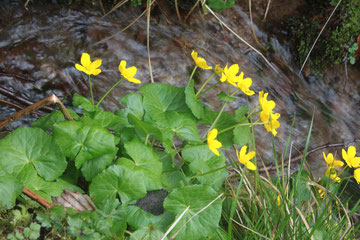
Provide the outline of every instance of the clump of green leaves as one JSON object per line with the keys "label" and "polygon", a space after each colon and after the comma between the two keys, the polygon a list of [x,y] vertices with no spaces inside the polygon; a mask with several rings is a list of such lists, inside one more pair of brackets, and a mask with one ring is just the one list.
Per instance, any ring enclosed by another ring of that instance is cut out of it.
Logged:
{"label": "clump of green leaves", "polygon": [[355,64],[356,59],[355,58],[355,53],[359,48],[359,47],[357,43],[354,43],[348,50],[349,56],[348,58],[350,63],[353,64]]}

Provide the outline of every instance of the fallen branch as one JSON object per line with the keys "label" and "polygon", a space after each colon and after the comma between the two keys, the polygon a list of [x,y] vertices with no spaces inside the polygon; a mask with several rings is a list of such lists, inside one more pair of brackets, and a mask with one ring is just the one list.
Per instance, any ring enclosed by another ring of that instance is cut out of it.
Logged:
{"label": "fallen branch", "polygon": [[24,187],[23,192],[25,194],[33,200],[46,207],[46,208],[50,208],[51,206],[50,202],[49,202],[42,197],[38,195],[30,190],[28,188]]}

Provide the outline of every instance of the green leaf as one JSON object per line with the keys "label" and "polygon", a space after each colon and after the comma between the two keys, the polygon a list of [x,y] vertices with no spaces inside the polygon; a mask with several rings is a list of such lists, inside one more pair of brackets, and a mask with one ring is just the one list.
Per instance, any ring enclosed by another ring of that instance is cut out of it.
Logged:
{"label": "green leaf", "polygon": [[307,189],[307,184],[308,182],[306,178],[309,177],[307,173],[304,171],[302,172],[301,173],[302,178],[299,178],[299,181],[295,187],[297,188],[295,189],[297,200],[300,202],[306,201],[310,200],[311,196],[311,194],[308,188]]}
{"label": "green leaf", "polygon": [[116,133],[120,133],[120,132],[127,124],[127,120],[120,116],[118,116],[112,113],[99,110],[99,111],[95,112],[92,114],[88,114],[88,116],[86,117],[81,117],[79,120],[84,123],[90,126],[97,126],[105,128],[114,130]]}
{"label": "green leaf", "polygon": [[159,157],[163,167],[163,172],[161,177],[161,181],[163,185],[163,188],[168,191],[172,191],[176,187],[185,185],[185,177],[183,173],[178,169],[175,167],[174,163],[174,159],[171,155],[164,152],[158,152]]}
{"label": "green leaf", "polygon": [[[159,230],[155,229],[152,227],[143,227],[139,229],[132,233],[136,239],[149,240],[158,240],[163,238],[164,234],[164,233]],[[167,237],[163,239],[167,239],[165,240],[169,239]]]}
{"label": "green leaf", "polygon": [[140,94],[136,93],[129,93],[131,94],[126,94],[125,96],[121,98],[120,103],[126,106],[128,108],[120,109],[115,111],[115,114],[121,116],[125,118],[127,118],[128,114],[130,113],[140,120],[143,118],[145,112],[143,106],[143,98]]}
{"label": "green leaf", "polygon": [[139,229],[143,227],[151,227],[151,226],[155,228],[165,232],[169,226],[173,222],[175,215],[169,212],[164,212],[163,214],[156,216],[143,210],[140,207],[132,205],[131,206],[127,206],[127,210],[128,210],[127,214],[128,218],[128,224],[134,229]]}
{"label": "green leaf", "polygon": [[[214,155],[209,149],[207,145],[199,145],[197,146],[188,146],[184,148],[182,152],[182,156],[185,161],[190,162],[189,167],[191,171],[195,173],[196,177],[202,184],[212,186],[217,191],[222,185],[228,174],[228,173],[225,167],[225,158],[223,154],[219,156]],[[197,176],[201,174],[203,176]]]}
{"label": "green leaf", "polygon": [[216,11],[220,11],[225,9],[230,8],[234,6],[235,2],[234,0],[206,0],[207,5],[213,10]]}
{"label": "green leaf", "polygon": [[135,127],[135,130],[140,139],[144,139],[148,136],[152,135],[154,138],[161,141],[163,138],[161,131],[156,127],[152,124],[148,123],[138,119],[137,117],[130,113],[128,115],[128,119],[129,123]]}
{"label": "green leaf", "polygon": [[[138,139],[135,139],[130,142],[125,143],[124,147],[125,147],[127,154],[131,157],[134,162],[134,166],[133,169],[140,171],[144,174],[143,178],[146,184],[146,188],[148,191],[155,190],[162,188],[161,180],[162,168],[162,164],[159,160],[158,156],[153,150],[153,149],[141,143]],[[118,165],[122,163],[117,162]]]}
{"label": "green leaf", "polygon": [[174,111],[180,113],[186,112],[190,112],[190,110],[185,103],[185,99],[184,88],[181,88],[166,84],[156,83],[151,83],[153,84],[148,84],[141,87],[140,90],[144,96],[143,101],[143,105],[146,112],[154,121],[166,122],[166,117],[163,113],[170,111]]}
{"label": "green leaf", "polygon": [[13,207],[15,203],[16,197],[21,194],[23,189],[23,185],[13,176],[4,170],[1,164],[0,165],[0,205],[9,209]]}
{"label": "green leaf", "polygon": [[57,197],[61,195],[63,191],[62,184],[58,182],[49,182],[36,175],[32,175],[23,180],[26,187],[35,193],[41,196],[45,199],[51,203],[52,201],[52,197]]}
{"label": "green leaf", "polygon": [[[33,122],[32,125],[33,127],[37,127],[42,129],[45,131],[49,130],[55,123],[65,121],[64,115],[63,115],[61,111],[55,111],[40,118]],[[67,110],[72,118],[76,120],[80,117],[75,113],[75,112],[70,109],[67,109]]]}
{"label": "green leaf", "polygon": [[166,119],[166,123],[163,123],[162,127],[167,128],[168,128],[173,132],[180,138],[187,141],[192,142],[201,142],[201,140],[198,132],[198,128],[197,128],[195,119],[189,114],[182,113],[182,114],[172,111],[170,111],[165,113]]}
{"label": "green leaf", "polygon": [[226,102],[233,102],[237,100],[238,99],[227,95],[225,92],[221,91],[222,92],[218,94],[217,97],[219,100],[222,100]]}
{"label": "green leaf", "polygon": [[[233,129],[233,133],[234,137],[233,140],[234,144],[240,145],[240,146],[249,144],[251,141],[251,133],[249,125],[244,125],[246,126],[238,126]],[[239,124],[249,124],[248,120],[246,118],[240,121],[239,120]]]}
{"label": "green leaf", "polygon": [[80,167],[83,174],[88,181],[94,177],[109,165],[113,161],[118,149],[116,146],[117,139],[110,132],[103,128],[96,126],[89,126],[80,122],[66,121],[54,125],[53,131],[53,135],[66,157],[67,157],[75,161],[75,165],[78,170]]}
{"label": "green leaf", "polygon": [[[217,196],[217,194],[211,187],[202,185],[192,185],[176,189],[168,195],[164,202],[164,208],[168,211],[176,214],[175,220],[182,214],[187,207],[189,207],[188,211],[183,216],[170,234],[170,236],[177,232],[184,224],[184,226],[177,236],[178,239],[193,239],[191,240],[203,239],[210,235],[218,228],[221,215],[222,203],[220,199],[217,200],[207,207]],[[193,216],[201,210],[204,210],[197,215],[194,218]],[[192,216],[191,221],[187,222]]]}
{"label": "green leaf", "polygon": [[54,138],[40,129],[36,128],[21,127],[12,132],[0,141],[0,163],[6,171],[16,177],[21,181],[25,176],[38,174],[46,180],[53,180],[60,176],[65,170],[67,163],[63,154],[54,140]]}
{"label": "green leaf", "polygon": [[113,165],[108,168],[101,173],[93,179],[91,184],[89,188],[90,196],[93,200],[96,205],[101,208],[105,204],[106,200],[115,201],[116,197],[119,195],[123,203],[125,198],[128,202],[131,199],[136,199],[144,197],[146,194],[146,187],[142,178],[142,174],[136,171],[133,171],[125,166]]}
{"label": "green leaf", "polygon": [[202,102],[196,97],[194,89],[194,81],[195,80],[191,79],[185,89],[185,101],[187,105],[191,110],[193,114],[196,118],[200,119],[203,117],[204,111]]}
{"label": "green leaf", "polygon": [[86,112],[84,113],[89,113],[99,111],[99,108],[94,105],[91,100],[76,93],[75,93],[73,97],[73,101],[72,103],[74,107],[80,108],[84,110]]}

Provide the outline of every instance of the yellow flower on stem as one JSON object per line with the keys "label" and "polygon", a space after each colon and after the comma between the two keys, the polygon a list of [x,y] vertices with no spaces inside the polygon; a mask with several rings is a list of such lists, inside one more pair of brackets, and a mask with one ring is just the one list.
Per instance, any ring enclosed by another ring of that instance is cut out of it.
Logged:
{"label": "yellow flower on stem", "polygon": [[355,170],[354,173],[354,177],[358,184],[360,184],[360,168],[359,168]]}
{"label": "yellow flower on stem", "polygon": [[260,91],[259,94],[259,105],[261,106],[262,112],[266,113],[267,114],[271,114],[276,105],[274,101],[270,100],[269,102],[267,99],[268,93],[265,93],[264,95],[264,91]]}
{"label": "yellow flower on stem", "polygon": [[264,117],[262,118],[261,116],[270,116],[266,114],[261,114],[264,112],[260,112],[260,118],[265,124],[264,125],[265,129],[266,127],[267,132],[272,132],[272,133],[275,137],[277,134],[277,133],[276,129],[280,127],[280,123],[277,119],[281,118],[279,113],[271,114],[271,120],[270,122],[270,117],[264,119]]}
{"label": "yellow flower on stem", "polygon": [[323,151],[323,156],[327,164],[327,166],[328,168],[339,167],[343,166],[345,164],[341,161],[337,160],[335,160],[332,153],[330,153],[326,156],[324,152]]}
{"label": "yellow flower on stem", "polygon": [[229,67],[226,65],[222,73],[222,76],[220,80],[221,82],[225,82],[225,81],[229,84],[234,86],[237,87],[237,83],[239,79],[239,77],[235,75],[238,74],[239,70],[239,68],[238,64],[234,64]]}
{"label": "yellow flower on stem", "polygon": [[244,74],[242,71],[238,78],[237,87],[247,95],[250,96],[254,94],[255,92],[249,89],[252,84],[252,79],[250,78],[245,78],[244,80]]}
{"label": "yellow flower on stem", "polygon": [[212,69],[212,67],[208,66],[205,59],[200,57],[198,57],[198,53],[196,51],[192,51],[191,55],[196,65],[201,68],[206,70],[207,69]]}
{"label": "yellow flower on stem", "polygon": [[256,170],[256,168],[255,164],[250,161],[255,155],[255,152],[253,151],[246,153],[247,149],[247,146],[243,146],[240,151],[240,153],[236,148],[236,154],[238,159],[240,163],[244,164],[249,170]]}
{"label": "yellow flower on stem", "polygon": [[318,192],[320,196],[320,198],[323,198],[325,194],[325,192],[321,189],[319,189]]}
{"label": "yellow flower on stem", "polygon": [[341,179],[339,176],[338,178],[338,176],[335,169],[331,167],[329,169],[328,167],[325,173],[325,176],[330,178],[334,180],[335,182],[340,183]]}
{"label": "yellow flower on stem", "polygon": [[80,60],[81,64],[75,64],[75,67],[76,69],[85,73],[88,75],[98,75],[100,72],[101,74],[101,69],[98,68],[101,66],[102,60],[96,60],[92,62],[91,63],[90,57],[88,53],[83,53]]}
{"label": "yellow flower on stem", "polygon": [[356,148],[354,146],[350,146],[348,149],[347,153],[344,148],[343,150],[342,148],[342,156],[345,161],[350,168],[355,167],[360,167],[360,157],[356,157]]}
{"label": "yellow flower on stem", "polygon": [[222,143],[220,141],[216,140],[217,134],[218,134],[218,130],[216,129],[212,129],[212,130],[208,132],[207,139],[207,143],[209,148],[215,155],[220,156],[220,154],[218,150],[217,149],[222,147]]}
{"label": "yellow flower on stem", "polygon": [[138,79],[134,78],[135,75],[137,71],[137,68],[134,66],[127,68],[126,69],[126,64],[127,64],[125,60],[122,60],[120,63],[118,68],[121,74],[124,78],[130,82],[132,82],[138,84],[142,82]]}

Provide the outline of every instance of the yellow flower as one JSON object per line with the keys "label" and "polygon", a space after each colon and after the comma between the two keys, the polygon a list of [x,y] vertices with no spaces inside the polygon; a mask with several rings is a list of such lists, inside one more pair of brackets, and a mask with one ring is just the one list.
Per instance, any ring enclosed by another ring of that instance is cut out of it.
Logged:
{"label": "yellow flower", "polygon": [[126,61],[122,60],[120,63],[118,68],[122,76],[130,82],[132,82],[138,84],[142,82],[138,79],[134,78],[135,75],[137,71],[137,68],[134,66],[127,68],[126,67]]}
{"label": "yellow flower", "polygon": [[220,142],[217,140],[216,139],[218,132],[218,130],[217,129],[213,129],[208,133],[207,138],[207,143],[209,148],[215,155],[219,156],[220,154],[217,148],[221,148],[222,146],[221,142]]}
{"label": "yellow flower", "polygon": [[223,70],[218,63],[216,66],[215,64],[214,70],[215,74],[220,74],[224,71]]}
{"label": "yellow flower", "polygon": [[320,198],[323,198],[325,194],[325,192],[321,189],[319,189],[318,192],[320,196]]}
{"label": "yellow flower", "polygon": [[280,118],[280,114],[278,113],[274,113],[276,114],[271,114],[271,123],[270,120],[269,122],[270,118],[266,121],[268,122],[262,121],[265,123],[264,126],[266,128],[267,132],[272,132],[272,133],[275,137],[277,134],[277,133],[276,129],[280,127],[280,122],[276,119]]}
{"label": "yellow flower", "polygon": [[259,94],[259,103],[261,107],[262,111],[265,114],[271,114],[276,105],[274,101],[270,100],[269,102],[267,99],[268,93],[265,93],[264,95],[264,91],[260,91]]}
{"label": "yellow flower", "polygon": [[240,153],[236,148],[236,154],[238,159],[240,163],[244,164],[249,170],[256,170],[256,165],[249,161],[255,156],[255,152],[253,151],[250,152],[246,154],[247,148],[247,146],[243,146],[240,151]]}
{"label": "yellow flower", "polygon": [[327,164],[327,166],[328,168],[339,167],[343,166],[345,164],[341,161],[337,160],[335,160],[332,153],[330,153],[326,156],[324,152],[323,151],[323,156]]}
{"label": "yellow flower", "polygon": [[355,170],[354,173],[354,177],[358,184],[360,184],[360,168],[359,168]]}
{"label": "yellow flower", "polygon": [[225,82],[225,81],[229,84],[234,86],[237,87],[236,83],[239,81],[239,77],[235,75],[239,72],[239,68],[238,64],[234,64],[229,67],[226,65],[222,73],[222,76],[220,80],[221,82]]}
{"label": "yellow flower", "polygon": [[342,156],[345,161],[350,168],[355,167],[360,167],[360,157],[356,157],[356,148],[353,146],[349,146],[347,153],[343,148],[342,151]]}
{"label": "yellow flower", "polygon": [[281,202],[281,199],[279,194],[276,201],[277,206],[280,206]]}
{"label": "yellow flower", "polygon": [[330,178],[334,180],[335,182],[340,183],[341,179],[339,176],[338,178],[338,176],[335,169],[331,167],[329,169],[328,167],[325,173],[325,176]]}
{"label": "yellow flower", "polygon": [[255,92],[249,89],[252,84],[252,79],[250,78],[245,78],[244,80],[244,74],[242,71],[240,75],[239,74],[239,79],[237,83],[237,87],[247,95],[250,96],[254,94]]}
{"label": "yellow flower", "polygon": [[194,51],[192,51],[191,55],[193,59],[197,66],[203,69],[212,69],[212,67],[208,66],[205,59],[200,57],[198,57],[198,53]]}
{"label": "yellow flower", "polygon": [[276,106],[275,102],[271,100],[267,100],[268,93],[263,94],[265,93],[262,91],[260,92],[259,93],[259,105],[261,106],[260,119],[264,124],[265,129],[266,127],[267,132],[271,131],[274,136],[278,135],[276,129],[280,127],[280,123],[277,119],[281,118],[279,113],[274,113],[273,110]]}
{"label": "yellow flower", "polygon": [[93,62],[91,62],[90,57],[88,53],[83,53],[81,57],[81,65],[79,64],[75,64],[75,68],[78,70],[83,72],[89,75],[97,75],[102,72],[99,68],[102,62],[102,60],[96,60]]}

